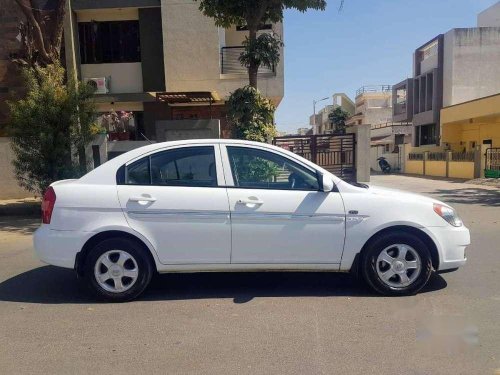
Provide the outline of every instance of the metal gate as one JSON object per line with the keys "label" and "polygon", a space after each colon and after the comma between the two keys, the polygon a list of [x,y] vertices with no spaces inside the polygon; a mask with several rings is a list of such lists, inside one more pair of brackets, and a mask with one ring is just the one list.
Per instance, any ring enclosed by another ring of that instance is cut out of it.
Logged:
{"label": "metal gate", "polygon": [[490,148],[486,150],[486,160],[485,177],[490,178],[500,178],[500,148]]}
{"label": "metal gate", "polygon": [[321,135],[299,136],[286,136],[274,138],[273,144],[295,153],[313,162],[339,177],[351,181],[355,181],[355,147],[356,143],[355,138],[355,134],[346,134],[344,135]]}

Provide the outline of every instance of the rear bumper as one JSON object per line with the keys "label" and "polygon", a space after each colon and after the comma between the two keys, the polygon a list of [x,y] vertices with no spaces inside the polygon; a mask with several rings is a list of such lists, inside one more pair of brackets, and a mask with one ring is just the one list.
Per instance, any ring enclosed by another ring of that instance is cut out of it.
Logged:
{"label": "rear bumper", "polygon": [[428,234],[433,238],[438,248],[439,256],[439,266],[437,271],[453,270],[462,266],[467,262],[466,254],[466,249],[470,244],[470,231],[464,226],[456,228],[454,227],[448,226],[446,227],[434,227],[426,228],[429,232]]}
{"label": "rear bumper", "polygon": [[79,232],[73,231],[63,231],[51,230],[48,225],[43,225],[35,231],[33,238],[35,253],[40,260],[45,263],[56,266],[73,269],[75,265],[76,256],[92,233]]}

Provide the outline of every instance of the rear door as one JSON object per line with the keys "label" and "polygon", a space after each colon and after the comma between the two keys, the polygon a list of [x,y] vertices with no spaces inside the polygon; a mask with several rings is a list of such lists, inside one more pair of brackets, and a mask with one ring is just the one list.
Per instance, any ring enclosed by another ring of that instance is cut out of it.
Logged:
{"label": "rear door", "polygon": [[228,202],[221,162],[219,145],[192,145],[159,151],[136,160],[124,166],[119,177],[118,192],[120,203],[130,226],[150,240],[157,251],[161,263],[165,264],[230,263],[231,233]]}

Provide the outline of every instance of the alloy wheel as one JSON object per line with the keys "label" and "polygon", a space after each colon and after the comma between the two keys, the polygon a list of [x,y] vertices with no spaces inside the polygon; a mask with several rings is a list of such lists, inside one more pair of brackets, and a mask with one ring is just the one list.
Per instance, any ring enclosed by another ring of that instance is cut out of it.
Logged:
{"label": "alloy wheel", "polygon": [[95,264],[94,271],[95,278],[98,284],[105,290],[112,293],[123,293],[130,289],[137,281],[139,274],[137,262],[132,255],[125,251],[121,250],[110,250],[101,255]]}
{"label": "alloy wheel", "polygon": [[422,269],[421,259],[417,251],[409,245],[403,244],[394,244],[383,249],[378,256],[376,264],[376,271],[381,281],[388,286],[392,288],[404,288],[412,284],[418,277]]}

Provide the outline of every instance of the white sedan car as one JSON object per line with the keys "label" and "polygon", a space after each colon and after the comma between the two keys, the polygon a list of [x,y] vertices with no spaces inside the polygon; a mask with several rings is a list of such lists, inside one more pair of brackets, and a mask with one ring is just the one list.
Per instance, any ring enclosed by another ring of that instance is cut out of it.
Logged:
{"label": "white sedan car", "polygon": [[470,242],[470,234],[453,209],[444,203],[422,196],[398,191],[349,184],[300,156],[268,144],[229,140],[197,140],[160,143],[134,150],[109,161],[78,180],[66,180],[53,183],[44,195],[42,206],[43,223],[33,236],[36,252],[42,261],[57,266],[75,269],[97,295],[111,301],[127,301],[139,296],[146,288],[155,272],[255,271],[305,270],[359,273],[373,290],[386,295],[404,295],[417,293],[427,282],[433,271],[451,271],[465,264],[465,250]]}

